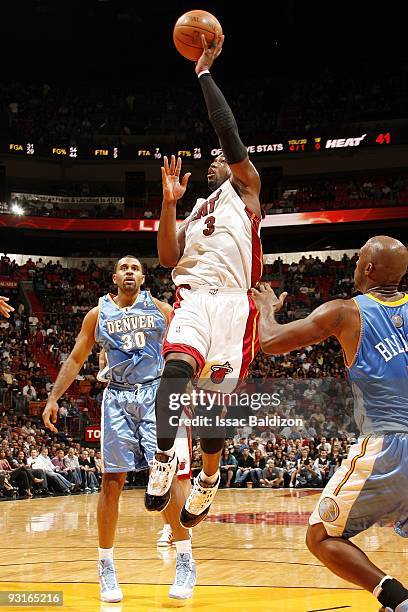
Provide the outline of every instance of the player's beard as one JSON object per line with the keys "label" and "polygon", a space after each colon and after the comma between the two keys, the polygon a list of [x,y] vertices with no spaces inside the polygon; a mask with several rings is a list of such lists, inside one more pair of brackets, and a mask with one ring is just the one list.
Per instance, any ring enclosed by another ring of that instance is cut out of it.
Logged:
{"label": "player's beard", "polygon": [[212,194],[222,183],[222,181],[215,176],[214,177],[208,178],[208,186]]}
{"label": "player's beard", "polygon": [[139,287],[135,281],[131,284],[131,283],[128,284],[124,282],[123,283],[121,288],[123,292],[127,295],[135,295],[139,293],[140,289],[140,284]]}

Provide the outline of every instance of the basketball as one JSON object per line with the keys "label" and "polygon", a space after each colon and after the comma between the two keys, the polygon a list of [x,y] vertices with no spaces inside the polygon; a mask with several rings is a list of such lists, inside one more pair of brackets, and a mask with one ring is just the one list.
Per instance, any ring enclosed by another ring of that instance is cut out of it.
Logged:
{"label": "basketball", "polygon": [[201,10],[192,10],[182,15],[177,21],[174,27],[173,36],[173,40],[176,48],[182,56],[192,61],[197,61],[202,54],[203,50],[201,39],[201,34],[205,35],[208,45],[211,46],[216,35],[222,36],[222,28],[220,23],[211,13]]}

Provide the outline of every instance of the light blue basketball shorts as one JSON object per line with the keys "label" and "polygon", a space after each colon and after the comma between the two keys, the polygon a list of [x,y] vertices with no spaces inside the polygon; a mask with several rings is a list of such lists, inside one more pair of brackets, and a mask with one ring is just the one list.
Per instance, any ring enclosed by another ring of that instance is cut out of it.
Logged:
{"label": "light blue basketball shorts", "polygon": [[[148,463],[153,459],[157,446],[156,431],[155,400],[160,378],[150,383],[141,385],[137,388],[124,389],[111,383],[104,391],[101,409],[101,448],[103,471],[113,473],[144,470],[148,468]],[[179,427],[175,444],[175,450],[178,460],[178,478],[189,478],[190,474],[191,446],[191,432],[184,427]]]}
{"label": "light blue basketball shorts", "polygon": [[157,390],[160,380],[131,389],[123,389],[113,385],[108,385],[104,391],[101,409],[101,450],[103,467],[105,472],[124,472],[147,469],[149,461],[153,459],[156,448],[156,433],[155,400]]}
{"label": "light blue basketball shorts", "polygon": [[316,507],[309,520],[310,525],[319,523],[323,524],[329,536],[350,538],[365,530],[374,524],[385,525],[393,523],[397,533],[408,538],[408,434],[396,433],[383,435],[371,435],[359,438],[358,442],[351,447],[348,456],[326,485]]}

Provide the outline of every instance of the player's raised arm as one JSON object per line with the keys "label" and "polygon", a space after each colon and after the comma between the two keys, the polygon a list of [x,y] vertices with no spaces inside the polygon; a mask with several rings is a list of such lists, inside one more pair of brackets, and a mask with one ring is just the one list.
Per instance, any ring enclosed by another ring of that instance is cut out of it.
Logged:
{"label": "player's raised arm", "polygon": [[57,402],[60,398],[73,382],[81,369],[95,342],[95,331],[98,315],[98,308],[94,308],[88,312],[83,321],[82,326],[74,347],[69,356],[62,366],[47,401],[47,403],[42,415],[43,421],[46,427],[52,431],[58,432],[54,425],[56,423],[58,412],[58,406]]}
{"label": "player's raised arm", "polygon": [[182,226],[177,233],[176,218],[176,209],[177,201],[182,198],[186,190],[188,181],[192,173],[186,173],[180,183],[181,159],[179,156],[176,163],[175,156],[171,155],[170,166],[167,157],[164,157],[164,164],[161,169],[162,177],[163,199],[157,240],[159,259],[161,265],[165,267],[175,267],[184,249],[185,226]]}
{"label": "player's raised arm", "polygon": [[287,294],[283,294],[279,299],[269,285],[265,285],[253,290],[253,298],[260,313],[258,330],[261,350],[267,354],[282,354],[313,344],[318,343],[331,336],[337,337],[340,341],[344,340],[343,336],[346,320],[350,318],[348,311],[348,301],[344,300],[334,300],[320,306],[304,319],[297,320],[286,324],[279,324],[275,319],[275,313],[279,311],[282,306]]}
{"label": "player's raised arm", "polygon": [[[202,38],[203,52],[196,65],[195,70],[198,76],[205,100],[210,120],[219,139],[224,156],[240,189],[245,189],[253,194],[258,198],[260,191],[260,179],[257,171],[249,159],[247,149],[241,140],[238,131],[238,127],[232,111],[223,94],[215,82],[209,71],[214,61],[221,53],[224,37],[216,38],[215,44],[209,48],[204,34]],[[259,211],[253,211],[260,215],[260,207],[258,203]]]}

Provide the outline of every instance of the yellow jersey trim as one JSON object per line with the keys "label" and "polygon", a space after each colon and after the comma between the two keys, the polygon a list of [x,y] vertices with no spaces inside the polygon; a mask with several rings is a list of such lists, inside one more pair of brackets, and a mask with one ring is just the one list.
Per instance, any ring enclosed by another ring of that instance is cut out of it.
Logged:
{"label": "yellow jersey trim", "polygon": [[388,302],[381,300],[378,298],[367,292],[366,296],[375,301],[383,305],[390,307],[394,307],[402,305],[406,303],[408,303],[408,293],[402,298],[396,301]]}
{"label": "yellow jersey trim", "polygon": [[333,494],[336,496],[338,495],[341,489],[346,483],[354,472],[358,459],[361,459],[365,455],[368,443],[371,436],[369,436],[364,439],[361,452],[353,458],[350,467],[348,471],[343,479],[336,488]]}
{"label": "yellow jersey trim", "polygon": [[98,311],[97,318],[95,327],[94,334],[95,341],[97,341],[97,331],[99,326],[100,314],[100,302],[102,298],[100,297],[99,296],[97,305]]}
{"label": "yellow jersey trim", "polygon": [[352,367],[355,362],[361,345],[363,332],[363,319],[361,311],[358,303],[356,299],[352,298],[357,307],[360,319],[360,323],[359,338],[355,353],[352,360],[351,361],[350,366],[347,362],[347,360],[346,355],[344,351],[344,359],[346,367],[349,369]]}

